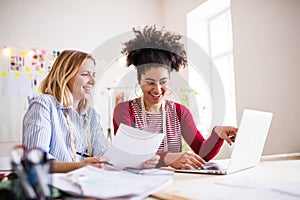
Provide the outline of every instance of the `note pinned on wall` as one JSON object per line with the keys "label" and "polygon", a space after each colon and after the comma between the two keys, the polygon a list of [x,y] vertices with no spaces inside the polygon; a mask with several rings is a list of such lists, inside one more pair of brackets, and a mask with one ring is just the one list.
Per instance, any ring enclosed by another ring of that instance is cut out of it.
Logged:
{"label": "note pinned on wall", "polygon": [[9,74],[5,71],[3,71],[2,73],[1,71],[1,76],[4,77],[8,75]]}
{"label": "note pinned on wall", "polygon": [[13,56],[15,54],[14,50],[11,49],[10,51],[10,55]]}
{"label": "note pinned on wall", "polygon": [[43,69],[39,69],[39,73],[43,75],[45,72],[45,70]]}
{"label": "note pinned on wall", "polygon": [[29,78],[25,76],[21,76],[21,74],[19,71],[18,73],[16,72],[17,73],[7,75],[2,78],[3,82],[3,86],[2,91],[3,96],[27,96],[31,95],[32,91],[31,84],[32,79],[29,79]]}
{"label": "note pinned on wall", "polygon": [[33,73],[29,73],[28,76],[29,78],[33,78]]}
{"label": "note pinned on wall", "polygon": [[17,72],[14,73],[15,78],[16,77],[20,77],[21,75],[21,73],[17,71]]}
{"label": "note pinned on wall", "polygon": [[24,57],[26,56],[26,52],[24,51],[23,51],[19,54]]}
{"label": "note pinned on wall", "polygon": [[41,55],[46,55],[46,50],[42,50],[40,51]]}
{"label": "note pinned on wall", "polygon": [[29,67],[25,67],[25,71],[28,72],[32,71],[31,70],[31,68]]}

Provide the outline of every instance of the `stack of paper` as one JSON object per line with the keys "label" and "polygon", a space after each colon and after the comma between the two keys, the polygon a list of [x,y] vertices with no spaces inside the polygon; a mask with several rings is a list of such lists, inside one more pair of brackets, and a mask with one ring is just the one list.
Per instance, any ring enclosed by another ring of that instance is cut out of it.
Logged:
{"label": "stack of paper", "polygon": [[97,168],[90,166],[88,166],[71,172],[66,174],[52,174],[50,180],[51,180],[50,185],[51,185],[65,192],[78,196],[90,197],[100,199],[104,199],[121,197],[125,197],[129,199],[142,199],[155,192],[156,192],[171,182],[173,178],[173,172],[162,170],[157,169],[143,170],[141,174],[134,174],[129,172],[123,171],[109,171],[102,169]]}
{"label": "stack of paper", "polygon": [[109,158],[110,162],[116,167],[122,169],[126,167],[140,168],[142,163],[150,159],[155,155],[164,136],[163,134],[159,133],[154,133],[141,130],[122,124],[121,123],[115,137],[112,142],[112,145],[108,149],[104,156]]}

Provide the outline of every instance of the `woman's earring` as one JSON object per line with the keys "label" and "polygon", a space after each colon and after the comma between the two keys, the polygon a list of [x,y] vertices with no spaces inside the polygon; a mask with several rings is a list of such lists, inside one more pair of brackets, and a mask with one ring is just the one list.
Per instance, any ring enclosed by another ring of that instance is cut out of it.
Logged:
{"label": "woman's earring", "polygon": [[173,93],[172,88],[171,90],[168,86],[167,89],[166,95],[171,95]]}
{"label": "woman's earring", "polygon": [[134,90],[136,97],[141,97],[142,96],[142,92],[141,88],[139,84],[136,84],[135,86],[135,90]]}

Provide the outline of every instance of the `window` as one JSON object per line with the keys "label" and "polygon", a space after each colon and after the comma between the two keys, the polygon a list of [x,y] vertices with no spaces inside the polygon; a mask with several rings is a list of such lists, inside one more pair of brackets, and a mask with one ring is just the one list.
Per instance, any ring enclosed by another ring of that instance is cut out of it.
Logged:
{"label": "window", "polygon": [[[226,102],[225,107],[225,117],[223,125],[231,125],[236,126],[236,113],[235,90],[234,70],[233,59],[232,29],[230,5],[230,1],[228,0],[223,1],[209,0],[190,12],[187,17],[187,36],[204,50],[214,65],[210,67],[210,77],[203,77],[207,79],[201,81],[209,84],[214,85],[214,78],[218,76],[221,80],[224,90],[224,97]],[[203,106],[209,111],[204,115],[206,116],[202,117],[206,127],[215,124],[210,124],[213,110],[210,98],[217,92],[215,91],[209,91],[212,96],[206,95],[201,97],[199,104],[207,104]],[[204,83],[199,84],[199,78],[194,78],[197,71],[194,66],[189,67],[189,84],[197,91],[204,91],[208,88]],[[189,54],[189,42],[187,48]],[[204,135],[210,133],[204,131]],[[214,72],[213,68],[217,68]],[[207,119],[211,119],[209,123]],[[213,85],[211,89],[214,90]]]}
{"label": "window", "polygon": [[224,124],[236,125],[236,114],[235,91],[234,70],[233,59],[233,55],[232,34],[231,15],[229,7],[225,10],[220,12],[208,19],[208,24],[209,46],[209,55],[211,58],[221,77],[224,88],[226,103],[226,111]]}

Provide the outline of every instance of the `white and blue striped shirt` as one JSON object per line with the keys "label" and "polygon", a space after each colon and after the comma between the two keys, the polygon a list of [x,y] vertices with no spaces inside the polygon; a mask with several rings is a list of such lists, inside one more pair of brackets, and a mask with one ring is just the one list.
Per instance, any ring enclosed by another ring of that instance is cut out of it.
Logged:
{"label": "white and blue striped shirt", "polygon": [[[42,148],[44,150],[48,153],[48,158],[63,162],[70,162],[74,161],[74,153],[72,149],[71,143],[70,128],[69,128],[64,107],[52,95],[44,94],[35,98],[30,104],[23,119],[22,140],[23,145],[29,149],[36,147]],[[76,151],[81,153],[83,152],[87,153],[88,147],[88,121],[90,121],[90,131],[92,152],[93,156],[103,156],[107,148],[107,143],[102,128],[100,115],[93,108],[89,108],[85,113],[79,114],[70,106],[68,110],[70,116],[75,143],[75,147]],[[76,161],[81,161],[84,159],[81,155],[76,155]]]}

